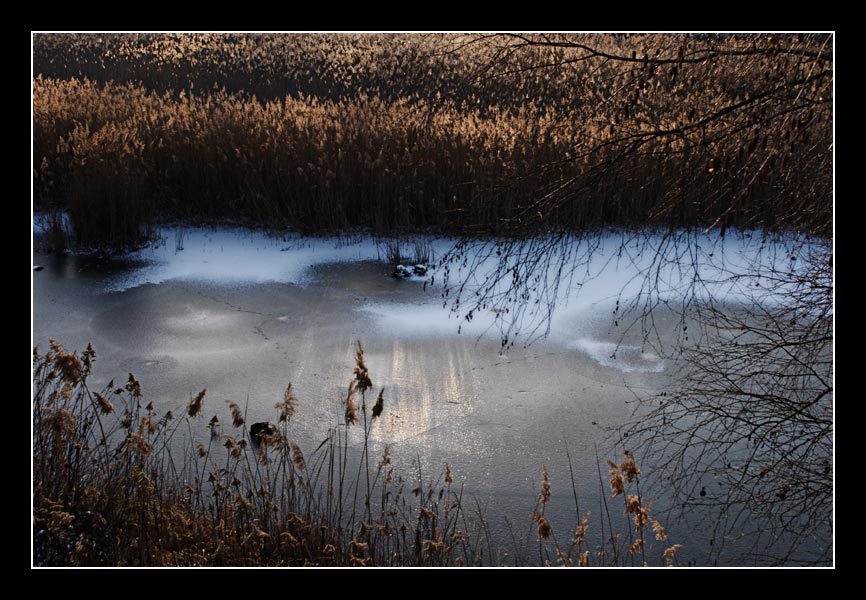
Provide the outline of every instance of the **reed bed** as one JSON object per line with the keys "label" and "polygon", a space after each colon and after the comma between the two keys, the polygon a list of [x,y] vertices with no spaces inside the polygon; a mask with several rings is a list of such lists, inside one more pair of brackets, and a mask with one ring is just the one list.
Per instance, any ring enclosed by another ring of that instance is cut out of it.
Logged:
{"label": "reed bed", "polygon": [[577,230],[605,226],[645,225],[788,228],[827,236],[832,227],[832,56],[827,36],[767,36],[579,35],[546,37],[429,35],[96,35],[40,34],[34,35],[34,178],[37,207],[68,209],[79,244],[135,244],[155,219],[240,220],[259,225],[319,230],[362,227],[384,232],[426,229],[489,234],[533,228]]}
{"label": "reed bed", "polygon": [[[290,424],[302,407],[290,383],[275,407],[275,427],[258,435],[239,404],[227,402],[219,419],[204,389],[175,411],[156,411],[134,374],[116,386],[114,380],[98,393],[87,385],[97,355],[90,346],[79,355],[52,341],[45,355],[34,348],[33,447],[33,565],[40,566],[471,566],[498,564],[500,555],[489,541],[485,514],[470,514],[464,507],[463,490],[447,463],[437,474],[422,469],[418,461],[411,476],[398,473],[387,445],[378,457],[371,455],[370,433],[387,409],[387,391],[374,387],[359,343],[355,366],[338,418],[316,450],[304,451],[292,440]],[[606,517],[599,520],[601,537],[588,535],[588,512],[572,530],[558,538],[544,513],[552,492],[546,468],[531,523],[537,532],[537,559],[518,551],[522,564],[574,566],[673,565],[679,545],[671,544],[640,495],[635,458],[627,452],[619,465],[609,461],[611,497],[623,496],[625,509],[619,519],[603,497]],[[651,560],[645,542],[653,537],[664,545]],[[624,533],[612,534],[615,522]]]}

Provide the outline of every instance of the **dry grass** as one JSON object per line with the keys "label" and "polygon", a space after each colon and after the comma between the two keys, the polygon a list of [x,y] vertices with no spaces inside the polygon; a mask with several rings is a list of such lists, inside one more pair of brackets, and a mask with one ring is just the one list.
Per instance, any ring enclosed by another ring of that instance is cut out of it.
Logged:
{"label": "dry grass", "polygon": [[[33,447],[33,563],[38,566],[468,566],[494,563],[498,555],[487,540],[483,515],[468,516],[462,505],[462,486],[455,484],[450,464],[437,477],[421,471],[405,479],[395,471],[387,445],[379,459],[369,460],[369,435],[388,402],[381,390],[369,416],[366,393],[373,388],[359,344],[352,387],[353,416],[330,428],[319,448],[306,455],[289,436],[288,426],[298,402],[290,385],[277,407],[284,418],[272,434],[253,442],[239,406],[229,405],[231,428],[224,428],[216,414],[207,421],[207,440],[197,440],[194,431],[205,423],[205,390],[190,401],[185,415],[160,414],[145,400],[141,383],[132,374],[121,388],[111,383],[101,392],[90,391],[87,381],[97,354],[90,347],[79,357],[53,341],[46,355],[34,350]],[[533,564],[630,565],[624,542],[644,560],[644,532],[650,524],[661,541],[664,532],[637,495],[626,499],[626,515],[634,518],[627,537],[614,536],[597,546],[587,537],[588,515],[577,525],[572,539],[561,549],[543,509],[554,493],[545,467],[541,494],[533,516],[538,535],[539,559]],[[631,457],[617,467],[632,486],[638,484]],[[354,449],[349,442],[349,427],[363,427],[363,447]],[[658,563],[673,563],[677,545],[668,545]]]}
{"label": "dry grass", "polygon": [[[547,468],[543,466],[542,473],[541,490],[532,516],[536,525],[538,553],[537,563],[549,566],[608,567],[617,566],[676,566],[676,552],[684,546],[680,544],[667,544],[667,536],[661,523],[650,513],[652,501],[645,501],[640,493],[639,478],[640,471],[631,452],[626,450],[619,465],[609,460],[605,462],[609,466],[611,498],[623,496],[625,522],[614,521],[607,498],[603,497],[601,502],[605,513],[597,520],[596,527],[600,529],[600,535],[595,542],[589,536],[591,511],[584,513],[567,537],[567,541],[558,539],[553,527],[544,514],[553,494],[551,482]],[[661,552],[661,557],[651,565],[648,551],[654,540],[662,543],[663,548],[652,548]],[[574,495],[576,512],[580,515],[578,498],[575,490]],[[576,490],[575,483],[572,479],[572,489]],[[631,487],[635,494],[627,494]],[[605,518],[608,526],[605,531]]]}
{"label": "dry grass", "polygon": [[[92,392],[86,384],[95,354],[90,348],[80,357],[53,342],[45,356],[34,351],[34,453],[33,508],[34,564],[44,566],[441,566],[477,563],[482,559],[465,526],[459,491],[447,468],[438,481],[416,482],[421,491],[407,499],[403,489],[410,484],[394,472],[387,449],[377,467],[370,468],[366,455],[368,434],[385,401],[380,393],[373,416],[367,419],[365,373],[360,346],[355,379],[365,443],[360,458],[352,453],[347,436],[351,421],[333,427],[319,448],[308,457],[287,433],[297,400],[290,386],[278,407],[285,418],[276,432],[253,443],[239,406],[229,405],[231,429],[223,428],[216,414],[208,420],[209,439],[198,441],[193,433],[206,408],[204,389],[189,402],[185,417],[158,413],[144,401],[141,384],[131,375],[126,385]],[[366,481],[366,491],[359,499],[359,489]]]}
{"label": "dry grass", "polygon": [[[555,37],[559,47],[535,47],[511,37],[330,35],[36,35],[34,43],[34,175],[37,205],[68,207],[79,242],[131,244],[147,233],[147,225],[157,218],[240,219],[259,224],[317,229],[369,227],[381,232],[425,228],[493,233],[529,223],[548,229],[653,223],[681,226],[699,225],[796,228],[826,234],[831,224],[832,68],[824,58],[829,51],[821,36],[691,38],[667,35]],[[580,43],[627,60],[584,55]]]}

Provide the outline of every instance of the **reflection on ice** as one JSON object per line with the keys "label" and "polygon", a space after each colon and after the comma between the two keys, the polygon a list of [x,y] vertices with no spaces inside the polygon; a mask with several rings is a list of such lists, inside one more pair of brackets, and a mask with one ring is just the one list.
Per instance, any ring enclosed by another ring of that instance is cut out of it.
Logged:
{"label": "reflection on ice", "polygon": [[377,381],[387,389],[385,395],[388,408],[388,416],[380,426],[373,430],[373,438],[395,442],[399,442],[424,434],[456,417],[464,417],[473,413],[477,407],[479,385],[471,368],[473,352],[464,345],[448,343],[438,349],[440,360],[431,360],[428,354],[419,352],[417,346],[400,340],[394,340],[389,351],[372,352],[368,349],[367,359],[371,369],[377,373]]}

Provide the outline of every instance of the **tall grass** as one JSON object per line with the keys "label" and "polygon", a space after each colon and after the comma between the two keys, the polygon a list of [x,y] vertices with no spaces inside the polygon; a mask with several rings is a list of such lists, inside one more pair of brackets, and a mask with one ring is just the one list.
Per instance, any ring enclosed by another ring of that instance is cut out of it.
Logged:
{"label": "tall grass", "polygon": [[[498,555],[488,540],[485,515],[466,513],[462,485],[455,483],[450,464],[433,474],[417,464],[415,472],[403,476],[396,470],[387,445],[379,456],[370,455],[370,434],[387,408],[387,394],[374,388],[359,344],[341,415],[315,450],[305,452],[291,438],[290,424],[302,406],[290,384],[275,406],[277,426],[263,435],[251,435],[243,407],[229,402],[222,420],[211,411],[206,389],[201,391],[184,406],[163,413],[146,401],[142,384],[131,373],[123,384],[110,383],[98,393],[87,384],[97,354],[89,347],[79,356],[53,341],[44,356],[34,349],[33,448],[33,563],[38,566],[464,566],[496,564]],[[542,489],[533,517],[537,527],[538,559],[525,558],[520,564],[599,565],[640,565],[648,561],[643,543],[651,526],[660,541],[666,538],[639,494],[626,496],[624,515],[634,520],[622,536],[614,533],[609,508],[600,543],[587,536],[588,514],[567,535],[557,538],[544,512],[552,488],[545,468]],[[638,470],[630,454],[618,465],[610,462],[612,496],[621,495],[628,484],[637,485]],[[653,564],[673,564],[677,544],[666,549]],[[360,443],[353,443],[350,430],[359,429]]]}
{"label": "tall grass", "polygon": [[[831,221],[832,69],[824,63],[822,36],[757,37],[691,38],[680,36],[565,36],[562,47],[535,48],[468,36],[280,35],[39,35],[34,38],[34,175],[37,205],[68,207],[80,243],[133,244],[155,218],[238,219],[266,225],[321,229],[368,227],[384,232],[424,228],[493,234],[530,221],[547,229],[645,224],[789,227],[827,234]],[[580,43],[623,56],[647,56],[643,62],[578,57]],[[682,60],[676,67],[657,67],[653,61]]]}

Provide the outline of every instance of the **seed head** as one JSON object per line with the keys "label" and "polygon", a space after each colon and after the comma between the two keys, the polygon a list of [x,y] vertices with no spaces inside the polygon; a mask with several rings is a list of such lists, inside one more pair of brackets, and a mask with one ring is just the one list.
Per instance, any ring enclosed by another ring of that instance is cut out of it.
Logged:
{"label": "seed head", "polygon": [[238,405],[234,403],[227,401],[229,405],[231,411],[232,417],[232,423],[235,428],[240,427],[245,423],[244,417]]}
{"label": "seed head", "polygon": [[[195,398],[190,401],[187,408],[188,415],[191,417],[195,417],[199,415],[202,409],[203,401],[205,395],[207,390],[205,388],[198,393]],[[131,380],[134,379],[131,373],[130,375]]]}
{"label": "seed head", "polygon": [[368,371],[364,361],[363,349],[359,340],[356,355],[356,366],[354,370],[354,373],[357,384],[357,390],[363,394],[364,392],[373,387]]}
{"label": "seed head", "polygon": [[281,411],[280,418],[281,422],[286,421],[294,415],[296,407],[297,399],[293,391],[291,382],[289,383],[284,394],[283,402],[278,403],[274,406]]}
{"label": "seed head", "polygon": [[349,384],[346,398],[344,402],[346,406],[344,416],[346,425],[349,426],[358,422],[358,414],[357,416],[358,408],[354,400],[355,388],[356,383],[353,379]]}
{"label": "seed head", "polygon": [[95,391],[94,395],[96,399],[97,403],[102,414],[110,414],[113,410],[113,405],[101,394]]}
{"label": "seed head", "polygon": [[536,512],[532,515],[538,524],[538,528],[537,528],[539,540],[549,538],[552,534],[552,529],[550,524],[548,520],[541,514]]}
{"label": "seed head", "polygon": [[374,419],[378,417],[382,414],[383,408],[383,393],[384,389],[380,387],[380,391],[377,398],[372,410],[372,418]]}
{"label": "seed head", "polygon": [[551,495],[551,487],[547,470],[546,465],[543,465],[542,477],[541,490],[539,501],[542,505],[547,503]]}

